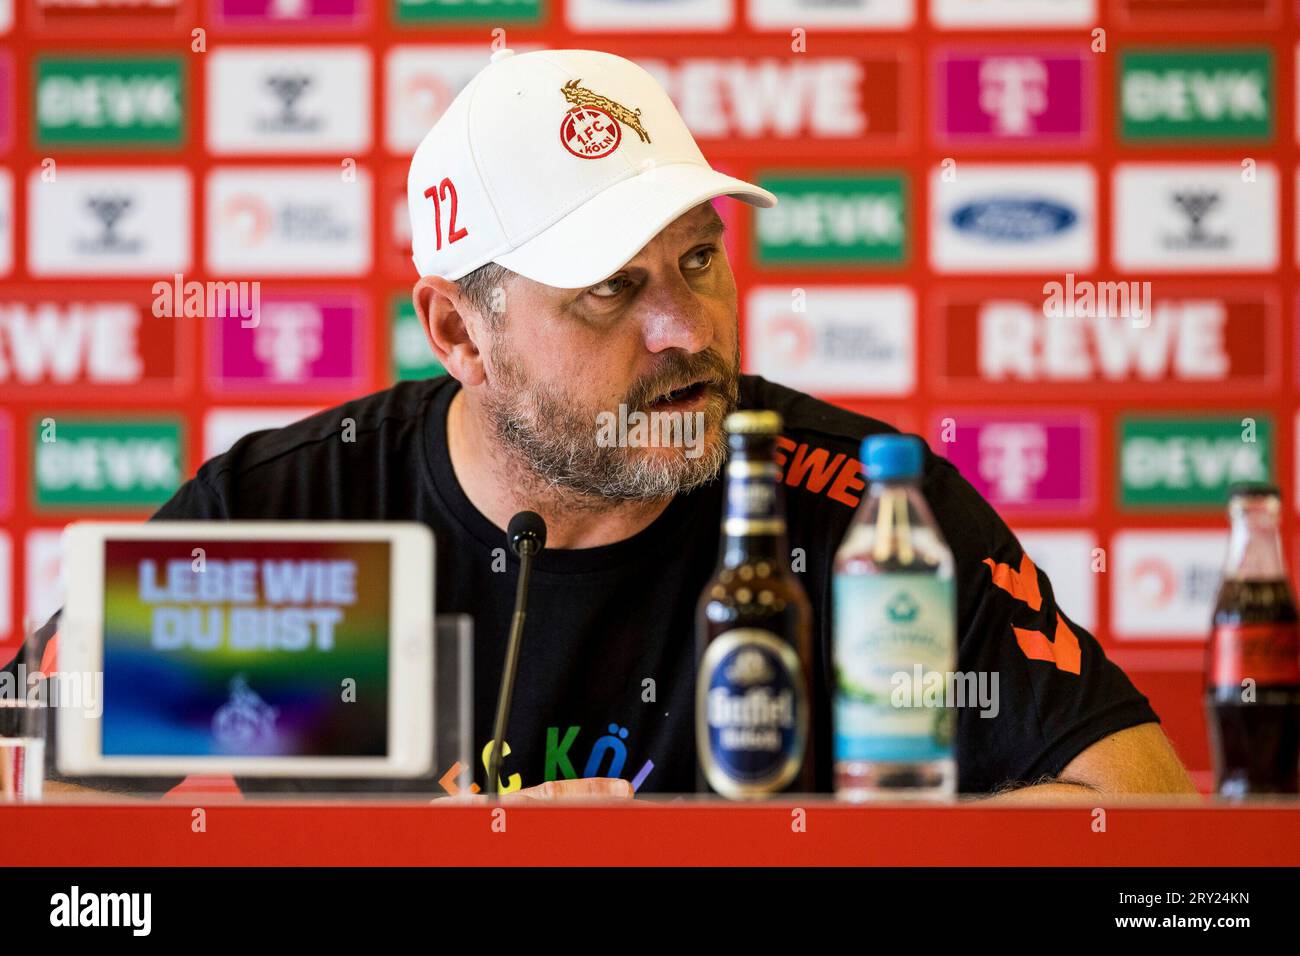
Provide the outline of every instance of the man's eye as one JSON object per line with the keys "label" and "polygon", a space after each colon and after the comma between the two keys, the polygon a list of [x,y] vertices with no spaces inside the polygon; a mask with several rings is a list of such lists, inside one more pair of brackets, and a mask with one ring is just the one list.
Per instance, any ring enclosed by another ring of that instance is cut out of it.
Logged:
{"label": "man's eye", "polygon": [[605,280],[589,290],[594,296],[606,298],[613,297],[622,291],[626,282],[626,278],[620,276]]}
{"label": "man's eye", "polygon": [[688,269],[704,269],[708,268],[716,251],[716,247],[712,246],[706,246],[694,251],[687,256],[685,262]]}

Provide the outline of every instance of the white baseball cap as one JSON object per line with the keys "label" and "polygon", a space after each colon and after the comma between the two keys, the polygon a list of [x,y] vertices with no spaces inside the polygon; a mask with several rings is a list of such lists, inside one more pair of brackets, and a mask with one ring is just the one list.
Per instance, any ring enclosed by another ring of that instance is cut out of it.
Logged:
{"label": "white baseball cap", "polygon": [[535,281],[559,288],[585,288],[617,272],[671,222],[697,204],[726,194],[757,206],[772,207],[778,199],[768,190],[712,170],[665,90],[645,69],[625,58],[593,50],[541,50],[518,55],[502,48],[456,97],[413,154],[407,188],[414,261],[419,273],[455,280],[492,261]]}

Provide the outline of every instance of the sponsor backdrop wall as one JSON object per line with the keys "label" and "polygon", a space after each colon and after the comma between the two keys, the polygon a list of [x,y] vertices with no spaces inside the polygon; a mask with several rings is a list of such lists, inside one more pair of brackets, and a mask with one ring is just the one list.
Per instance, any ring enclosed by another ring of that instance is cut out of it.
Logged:
{"label": "sponsor backdrop wall", "polygon": [[[403,193],[407,158],[421,136],[497,46],[594,46],[634,58],[663,80],[711,160],[780,194],[780,207],[759,213],[725,201],[748,369],[925,434],[1000,509],[1053,580],[1063,608],[1097,635],[1156,703],[1186,760],[1203,775],[1209,764],[1198,695],[1202,648],[1223,554],[1225,487],[1234,478],[1276,478],[1286,497],[1287,556],[1295,563],[1296,344],[1296,5],[1284,0],[361,0],[0,0],[0,657],[8,657],[24,614],[46,615],[60,604],[59,528],[76,516],[144,517],[202,462],[251,429],[273,426],[400,379],[438,374],[407,302],[412,269]],[[155,283],[261,280],[260,325],[233,318],[155,315]],[[844,463],[808,463],[829,477]]]}

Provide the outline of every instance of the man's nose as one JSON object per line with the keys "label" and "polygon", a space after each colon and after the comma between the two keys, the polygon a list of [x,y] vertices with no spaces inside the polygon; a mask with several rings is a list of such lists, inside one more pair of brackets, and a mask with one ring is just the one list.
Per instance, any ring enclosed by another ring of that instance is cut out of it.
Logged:
{"label": "man's nose", "polygon": [[653,353],[675,348],[694,353],[704,350],[713,344],[715,334],[709,314],[697,296],[685,281],[678,277],[665,283],[658,283],[642,301],[642,325],[646,348]]}

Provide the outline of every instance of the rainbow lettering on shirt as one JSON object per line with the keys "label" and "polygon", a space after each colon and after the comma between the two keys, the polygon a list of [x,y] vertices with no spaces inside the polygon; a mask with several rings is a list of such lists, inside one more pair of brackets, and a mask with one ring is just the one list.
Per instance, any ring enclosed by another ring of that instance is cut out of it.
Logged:
{"label": "rainbow lettering on shirt", "polygon": [[[562,738],[559,725],[546,727],[546,748],[543,781],[597,777],[612,778],[622,777],[627,764],[629,729],[611,721],[606,727],[607,732],[595,740],[580,774],[577,770],[570,753],[582,730],[580,725],[566,726]],[[506,768],[507,759],[512,752],[508,742],[503,740],[502,753],[503,772],[507,774],[504,780],[499,779],[501,794],[518,791],[531,784],[526,784],[519,773],[510,773]],[[655,767],[653,761],[647,759],[629,779],[635,793]],[[492,741],[488,740],[480,750],[481,762],[486,774],[491,757]]]}

